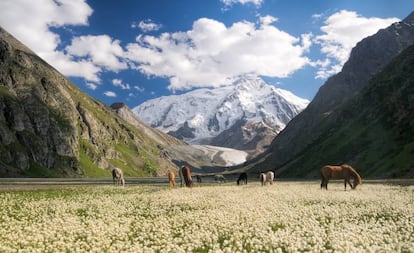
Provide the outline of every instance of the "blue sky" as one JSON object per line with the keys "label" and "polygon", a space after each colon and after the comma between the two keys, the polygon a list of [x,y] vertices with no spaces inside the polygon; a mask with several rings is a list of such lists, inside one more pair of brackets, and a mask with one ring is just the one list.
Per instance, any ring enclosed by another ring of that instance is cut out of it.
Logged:
{"label": "blue sky", "polygon": [[132,108],[149,99],[174,93],[178,94],[200,87],[215,87],[232,84],[236,80],[246,75],[260,76],[268,83],[290,91],[299,96],[311,100],[328,77],[338,72],[348,57],[351,49],[361,39],[406,17],[414,10],[414,1],[402,0],[288,0],[207,0],[203,1],[185,0],[123,0],[119,1],[101,0],[1,0],[0,5],[0,25],[74,82],[78,86],[93,97],[109,105],[115,102],[124,102]]}

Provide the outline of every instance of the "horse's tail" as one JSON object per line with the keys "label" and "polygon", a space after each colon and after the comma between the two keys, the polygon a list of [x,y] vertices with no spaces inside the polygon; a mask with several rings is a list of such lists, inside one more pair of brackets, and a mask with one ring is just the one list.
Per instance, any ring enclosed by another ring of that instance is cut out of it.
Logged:
{"label": "horse's tail", "polygon": [[265,181],[265,175],[266,174],[262,173],[260,175],[261,184],[264,185]]}

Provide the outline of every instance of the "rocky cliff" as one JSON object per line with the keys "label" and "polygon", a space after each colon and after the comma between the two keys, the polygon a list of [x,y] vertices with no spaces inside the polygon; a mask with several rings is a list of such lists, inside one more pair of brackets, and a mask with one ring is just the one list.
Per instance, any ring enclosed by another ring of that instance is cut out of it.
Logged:
{"label": "rocky cliff", "polygon": [[[0,177],[21,177],[25,176],[48,177],[64,177],[68,176],[85,177],[110,177],[108,167],[112,164],[122,168],[127,176],[141,176],[156,175],[174,165],[161,155],[158,140],[154,139],[121,118],[110,108],[88,96],[62,75],[28,49],[0,27]],[[159,167],[161,161],[164,168]]]}

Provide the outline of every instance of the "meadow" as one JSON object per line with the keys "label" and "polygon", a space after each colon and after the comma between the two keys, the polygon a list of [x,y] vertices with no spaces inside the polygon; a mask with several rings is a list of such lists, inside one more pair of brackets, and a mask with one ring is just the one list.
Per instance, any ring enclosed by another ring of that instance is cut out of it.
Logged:
{"label": "meadow", "polygon": [[321,190],[318,181],[294,182],[277,182],[273,185],[262,186],[257,182],[239,186],[234,183],[197,185],[192,189],[175,187],[171,189],[165,184],[142,185],[127,185],[123,188],[109,185],[52,187],[45,189],[5,190],[0,191],[0,252],[414,252],[414,185],[404,186],[379,183],[365,183],[354,190],[344,191],[342,182],[329,183],[329,191]]}

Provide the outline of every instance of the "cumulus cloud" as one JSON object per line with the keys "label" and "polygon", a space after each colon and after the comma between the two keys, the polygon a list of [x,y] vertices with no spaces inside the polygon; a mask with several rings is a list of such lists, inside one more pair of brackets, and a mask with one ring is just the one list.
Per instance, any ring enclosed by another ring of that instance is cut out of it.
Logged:
{"label": "cumulus cloud", "polygon": [[311,40],[306,36],[297,38],[270,24],[278,19],[269,16],[261,18],[261,23],[257,26],[253,23],[245,21],[235,23],[229,27],[218,21],[206,18],[202,18],[195,21],[191,30],[184,32],[164,33],[159,36],[139,35],[136,39],[136,43],[127,44],[126,57],[135,63],[138,70],[150,76],[168,77],[170,81],[169,88],[173,90],[190,89],[194,87],[215,86],[230,84],[238,77],[248,74],[272,77],[286,77],[311,62],[304,55],[311,45]]}
{"label": "cumulus cloud", "polygon": [[93,36],[89,35],[87,36],[82,36],[74,38],[69,46],[66,47],[66,50],[70,55],[78,57],[87,58],[91,60],[95,65],[103,67],[108,70],[116,72],[120,70],[125,69],[128,67],[126,63],[121,61],[124,53],[119,40],[112,40],[112,38],[107,35]]}
{"label": "cumulus cloud", "polygon": [[364,38],[374,34],[380,29],[385,28],[395,22],[399,22],[399,18],[388,18],[384,19],[375,17],[371,18],[366,18],[352,11],[342,10],[328,17],[321,28],[323,34],[315,37],[315,43],[321,45],[321,51],[329,60],[330,64],[326,64],[327,60],[324,60],[317,73],[316,78],[326,78],[333,74],[338,73],[341,69],[344,63],[348,60],[351,50],[358,42]]}
{"label": "cumulus cloud", "polygon": [[92,90],[96,90],[97,89],[97,85],[94,83],[86,82],[86,86],[90,89]]}
{"label": "cumulus cloud", "polygon": [[226,6],[230,6],[237,3],[244,5],[249,3],[253,4],[258,7],[262,4],[264,0],[219,0]]}
{"label": "cumulus cloud", "polygon": [[[40,0],[36,1],[16,0],[2,0],[0,3],[0,25],[5,29],[30,48],[38,55],[57,69],[66,76],[82,77],[88,81],[98,83],[101,81],[99,75],[103,70],[117,71],[125,69],[129,66],[121,60],[123,51],[118,40],[112,40],[108,35],[94,36],[86,36],[76,37],[72,39],[72,44],[67,46],[64,50],[57,50],[61,45],[61,39],[59,35],[52,31],[51,27],[82,26],[88,25],[88,19],[93,11],[87,3],[83,0]],[[91,88],[96,89],[96,86],[90,86]]]}
{"label": "cumulus cloud", "polygon": [[139,22],[139,23],[134,22],[131,26],[133,28],[138,28],[142,30],[144,32],[158,31],[162,26],[163,25],[155,23],[150,19],[146,20],[144,20]]}
{"label": "cumulus cloud", "polygon": [[67,25],[88,25],[88,17],[92,14],[92,10],[88,4],[83,0],[42,0],[36,1],[14,0],[2,0],[0,3],[0,22],[3,28],[5,29],[30,48],[37,54],[64,74],[69,75],[84,77],[89,80],[96,81],[99,79],[97,75],[99,69],[90,62],[86,60],[73,61],[72,56],[66,54],[58,51],[56,49],[61,41],[59,35],[50,30],[51,27],[61,27]]}
{"label": "cumulus cloud", "polygon": [[113,79],[112,82],[115,87],[119,87],[124,90],[128,90],[130,89],[130,85],[128,83],[124,83],[122,80],[118,79]]}
{"label": "cumulus cloud", "polygon": [[137,92],[143,92],[145,89],[142,87],[137,85],[133,87]]}
{"label": "cumulus cloud", "polygon": [[105,96],[110,97],[116,97],[117,96],[115,92],[111,91],[107,91],[103,93]]}

